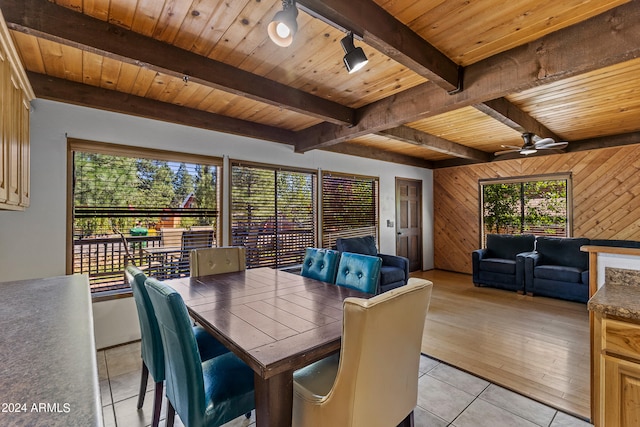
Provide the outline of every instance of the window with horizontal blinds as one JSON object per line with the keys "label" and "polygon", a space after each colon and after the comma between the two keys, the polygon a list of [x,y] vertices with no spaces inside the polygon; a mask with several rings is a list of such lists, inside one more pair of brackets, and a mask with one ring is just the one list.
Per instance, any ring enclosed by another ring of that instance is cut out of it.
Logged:
{"label": "window with horizontal blinds", "polygon": [[[107,143],[101,152],[102,144],[96,144],[96,149],[91,151],[81,144],[77,147],[71,144],[73,166],[72,192],[73,273],[85,273],[89,275],[92,293],[128,289],[123,272],[127,263],[132,262],[151,275],[162,278],[168,278],[167,257],[160,262],[160,257],[151,254],[150,248],[162,247],[170,230],[179,230],[186,233],[192,230],[210,229],[212,240],[207,246],[216,245],[215,238],[218,225],[218,186],[221,164],[210,164],[211,158],[204,164],[189,163],[180,158],[180,154],[176,152],[175,160],[169,160],[166,152],[159,153],[138,149],[133,152],[127,149],[120,151]],[[188,264],[173,262],[171,270],[172,277],[188,274]],[[173,243],[175,250],[171,255],[173,259],[181,259],[181,235]],[[154,159],[153,154],[159,154],[160,159]]]}
{"label": "window with horizontal blinds", "polygon": [[322,247],[331,248],[335,246],[336,239],[342,237],[358,237],[372,235],[377,238],[378,222],[378,178],[328,174],[324,173],[322,177]]}
{"label": "window with horizontal blinds", "polygon": [[305,247],[314,247],[316,240],[316,174],[312,172],[288,170],[241,164],[232,164],[231,201],[231,228],[233,245],[246,246],[247,268],[262,267],[284,267],[303,263]]}

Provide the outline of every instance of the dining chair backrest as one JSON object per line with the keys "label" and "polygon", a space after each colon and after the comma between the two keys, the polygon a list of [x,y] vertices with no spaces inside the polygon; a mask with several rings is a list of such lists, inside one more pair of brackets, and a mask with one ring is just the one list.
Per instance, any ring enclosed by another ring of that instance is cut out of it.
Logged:
{"label": "dining chair backrest", "polygon": [[161,228],[160,233],[160,242],[161,246],[166,247],[177,247],[181,246],[182,234],[187,230],[184,228]]}
{"label": "dining chair backrest", "polygon": [[246,252],[245,247],[239,246],[223,247],[193,249],[190,252],[190,275],[194,277],[232,272],[242,271],[246,269]]}
{"label": "dining chair backrest", "polygon": [[335,284],[372,294],[376,294],[379,281],[382,260],[378,257],[347,252],[341,252],[340,259]]}
{"label": "dining chair backrest", "polygon": [[340,255],[338,251],[329,249],[315,248],[306,248],[301,274],[303,276],[330,283],[334,283],[336,277]]}
{"label": "dining chair backrest", "polygon": [[181,296],[171,287],[153,278],[148,278],[145,283],[158,320],[159,327],[164,349],[166,376],[166,395],[185,425],[202,425],[205,412],[204,384],[202,366],[197,344],[186,307]]}
{"label": "dining chair backrest", "polygon": [[[411,278],[406,285],[368,299],[349,297],[344,300],[343,329],[338,365],[328,358],[297,371],[294,376],[293,426],[308,426],[385,427],[399,425],[414,409],[417,403],[419,368],[423,330],[432,290],[432,282],[423,279]],[[331,369],[323,370],[323,366],[328,366],[330,361]]]}
{"label": "dining chair backrest", "polygon": [[159,328],[154,309],[144,284],[147,278],[145,274],[135,266],[130,265],[125,268],[125,276],[132,289],[137,311],[140,326],[141,338],[141,348],[142,358],[150,373],[155,382],[163,381],[165,377],[163,348]]}

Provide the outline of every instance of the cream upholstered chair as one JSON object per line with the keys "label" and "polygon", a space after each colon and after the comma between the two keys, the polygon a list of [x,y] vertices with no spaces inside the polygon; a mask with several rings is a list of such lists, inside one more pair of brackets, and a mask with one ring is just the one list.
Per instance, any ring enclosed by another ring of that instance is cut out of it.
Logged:
{"label": "cream upholstered chair", "polygon": [[231,247],[221,247],[197,249],[191,250],[190,255],[190,276],[201,276],[231,272],[242,271],[246,269],[246,252],[244,247],[237,246]]}
{"label": "cream upholstered chair", "polygon": [[389,291],[369,299],[345,298],[341,354],[328,357],[294,372],[293,427],[321,427],[330,426],[353,427],[387,427],[399,425],[413,426],[413,411],[417,403],[418,372],[424,323],[431,295],[432,283],[424,279],[410,278],[407,285]]}

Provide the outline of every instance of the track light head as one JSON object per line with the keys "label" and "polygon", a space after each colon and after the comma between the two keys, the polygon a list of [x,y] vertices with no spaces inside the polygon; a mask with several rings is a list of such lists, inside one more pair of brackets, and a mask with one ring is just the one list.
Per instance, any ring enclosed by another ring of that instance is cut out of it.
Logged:
{"label": "track light head", "polygon": [[353,40],[353,32],[348,32],[347,34],[340,42],[345,53],[343,61],[349,74],[356,72],[367,64],[368,60],[362,48],[360,47],[355,47]]}
{"label": "track light head", "polygon": [[279,46],[284,47],[291,45],[294,36],[298,28],[296,19],[298,14],[297,8],[295,4],[295,0],[283,0],[283,10],[276,13],[274,17],[268,26],[268,35],[273,42]]}

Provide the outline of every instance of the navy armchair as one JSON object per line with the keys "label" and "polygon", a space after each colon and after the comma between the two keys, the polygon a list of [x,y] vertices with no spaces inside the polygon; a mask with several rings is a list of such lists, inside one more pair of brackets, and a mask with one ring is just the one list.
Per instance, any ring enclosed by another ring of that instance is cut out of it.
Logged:
{"label": "navy armchair", "polygon": [[472,252],[472,262],[473,282],[475,286],[486,286],[515,291],[523,294],[525,289],[524,270],[524,258],[519,254],[533,252],[535,243],[535,235],[527,235],[489,234],[487,237],[486,248],[476,250]]}
{"label": "navy armchair", "polygon": [[402,286],[406,285],[409,278],[409,260],[404,257],[378,253],[374,236],[365,236],[367,237],[343,238],[338,238],[336,241],[337,250],[341,252],[348,252],[380,257],[382,261],[382,265],[380,271],[380,279],[377,293],[381,293]]}
{"label": "navy armchair", "polygon": [[536,252],[525,256],[525,286],[527,294],[551,297],[580,302],[587,302],[589,297],[589,262],[588,253],[580,251],[581,246],[588,245],[593,241],[586,238],[537,237]]}

